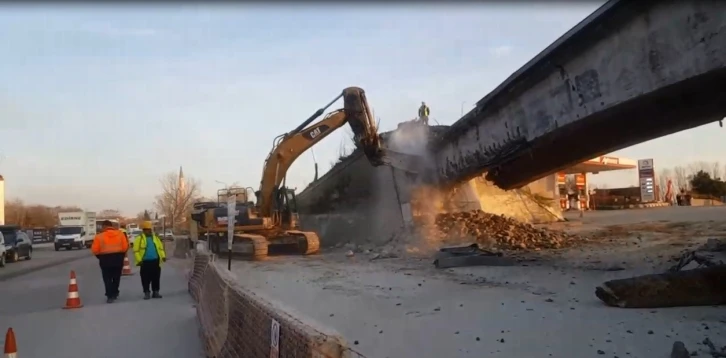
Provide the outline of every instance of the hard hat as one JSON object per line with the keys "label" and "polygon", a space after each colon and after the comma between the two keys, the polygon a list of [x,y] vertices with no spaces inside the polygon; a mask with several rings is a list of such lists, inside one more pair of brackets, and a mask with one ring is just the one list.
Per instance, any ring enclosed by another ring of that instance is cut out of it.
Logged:
{"label": "hard hat", "polygon": [[141,225],[141,228],[144,229],[152,229],[152,225],[153,226],[151,221],[143,221]]}

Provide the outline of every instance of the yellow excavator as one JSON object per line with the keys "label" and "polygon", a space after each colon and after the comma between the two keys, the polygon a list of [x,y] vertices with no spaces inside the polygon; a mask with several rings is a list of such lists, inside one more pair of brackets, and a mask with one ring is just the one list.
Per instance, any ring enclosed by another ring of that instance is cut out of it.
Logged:
{"label": "yellow excavator", "polygon": [[[259,190],[255,192],[256,203],[252,203],[247,196],[249,188],[237,188],[223,189],[218,192],[218,202],[195,203],[190,222],[191,239],[196,242],[200,234],[206,236],[213,253],[224,252],[223,244],[227,242],[227,221],[228,217],[226,201],[229,195],[235,195],[237,213],[234,224],[233,253],[249,254],[257,260],[271,254],[298,254],[307,255],[317,253],[320,247],[319,236],[314,232],[301,231],[294,190],[284,186],[287,170],[299,156],[333,132],[348,123],[353,132],[355,145],[362,151],[373,166],[390,165],[414,174],[419,157],[387,150],[383,147],[365,93],[361,88],[349,87],[324,107],[318,110],[295,129],[274,139],[274,145],[265,162]],[[320,121],[310,124],[342,97],[344,104],[343,108],[329,113]],[[242,249],[236,250],[238,243]]]}

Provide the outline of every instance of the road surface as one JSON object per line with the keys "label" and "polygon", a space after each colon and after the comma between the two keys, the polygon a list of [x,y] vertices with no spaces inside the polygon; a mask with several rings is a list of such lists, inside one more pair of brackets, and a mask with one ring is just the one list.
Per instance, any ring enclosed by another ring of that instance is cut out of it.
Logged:
{"label": "road surface", "polygon": [[70,262],[82,258],[86,258],[91,255],[89,250],[76,250],[55,252],[52,244],[34,244],[33,249],[32,260],[21,259],[20,261],[12,263],[8,262],[5,267],[0,268],[0,282],[28,273],[64,262]]}
{"label": "road surface", "polygon": [[563,213],[566,218],[573,222],[581,222],[586,225],[597,226],[631,224],[645,222],[665,221],[674,222],[689,222],[710,221],[715,220],[722,221],[726,220],[726,206],[697,207],[674,206],[670,207],[665,207],[619,210],[588,211],[584,212],[583,218],[579,218],[579,211],[567,211]]}
{"label": "road surface", "polygon": [[[112,304],[105,303],[104,290],[97,261],[88,250],[73,252],[53,251],[47,255],[62,257],[83,254],[87,257],[0,281],[0,328],[3,341],[6,328],[13,327],[17,340],[19,357],[44,357],[67,358],[88,357],[129,358],[157,358],[162,357],[199,358],[203,353],[198,331],[198,325],[192,299],[187,292],[187,284],[183,274],[168,263],[163,267],[161,283],[163,299],[144,301],[142,297],[138,268],[134,267],[135,276],[122,277],[120,299]],[[75,270],[83,308],[72,310],[61,309],[65,304],[71,270]],[[26,262],[18,262],[7,266],[20,268]]]}

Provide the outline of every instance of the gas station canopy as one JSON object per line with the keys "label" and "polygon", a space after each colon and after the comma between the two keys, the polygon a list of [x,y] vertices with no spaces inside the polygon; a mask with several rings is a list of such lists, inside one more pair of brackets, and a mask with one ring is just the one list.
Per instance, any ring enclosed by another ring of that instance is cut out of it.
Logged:
{"label": "gas station canopy", "polygon": [[600,156],[575,165],[564,170],[563,173],[567,174],[596,173],[607,171],[611,171],[637,168],[637,161],[631,159],[608,156]]}

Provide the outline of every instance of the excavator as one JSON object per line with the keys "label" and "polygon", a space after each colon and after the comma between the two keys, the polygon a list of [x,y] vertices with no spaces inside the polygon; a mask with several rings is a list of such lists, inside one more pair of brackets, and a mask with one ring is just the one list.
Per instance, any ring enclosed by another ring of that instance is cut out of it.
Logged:
{"label": "excavator", "polygon": [[[349,87],[294,129],[275,138],[273,147],[265,161],[259,189],[255,192],[256,202],[252,203],[247,196],[250,188],[233,188],[219,190],[217,202],[196,203],[191,213],[190,228],[192,239],[195,243],[202,231],[207,238],[212,252],[222,253],[222,243],[226,241],[228,213],[226,201],[230,195],[234,195],[236,208],[234,227],[233,247],[239,244],[247,248],[245,253],[256,259],[264,258],[269,254],[293,254],[310,255],[318,252],[320,248],[319,236],[314,232],[301,231],[294,190],[285,186],[286,172],[298,157],[326,137],[347,123],[353,131],[355,146],[363,152],[372,166],[389,165],[414,174],[420,160],[417,156],[397,152],[384,148],[363,89],[356,87]],[[312,123],[342,97],[343,108],[330,112],[318,122]],[[236,255],[238,250],[232,249]]]}

